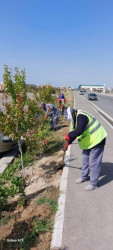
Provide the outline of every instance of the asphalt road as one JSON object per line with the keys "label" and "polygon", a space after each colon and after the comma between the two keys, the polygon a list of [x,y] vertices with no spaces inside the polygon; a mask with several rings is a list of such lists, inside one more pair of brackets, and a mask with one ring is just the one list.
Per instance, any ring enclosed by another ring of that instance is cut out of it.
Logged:
{"label": "asphalt road", "polygon": [[[1,92],[0,95],[0,108],[3,112],[4,111],[4,107],[2,103],[3,103],[3,99],[2,98],[3,94]],[[32,93],[28,93],[28,97],[32,100],[33,98],[33,94]],[[7,102],[11,102],[11,98],[10,96],[7,100]]]}
{"label": "asphalt road", "polygon": [[93,109],[86,100],[78,95],[78,93],[75,93],[75,106],[81,110],[85,110],[93,115],[103,125],[107,132],[107,140],[106,144],[103,158],[102,167],[99,180],[99,187],[94,190],[89,192],[84,190],[85,186],[87,186],[89,182],[85,182],[81,184],[76,184],[75,180],[80,177],[81,171],[81,151],[76,140],[72,143],[71,148],[71,153],[69,162],[67,183],[66,202],[64,215],[64,219],[62,241],[62,250],[113,250],[113,129],[100,115],[97,111]]}
{"label": "asphalt road", "polygon": [[[2,98],[3,94],[1,92],[0,95],[0,108],[3,112],[4,111],[4,107],[2,103],[3,103],[3,99]],[[11,98],[8,98],[7,102],[11,101]]]}
{"label": "asphalt road", "polygon": [[[93,103],[97,106],[103,111],[108,114],[112,119],[113,117],[113,95],[105,94],[100,93],[102,94],[95,93],[97,94],[97,99],[99,100],[95,101],[92,101],[91,99],[90,103]],[[87,93],[84,93],[86,94],[82,97],[85,97],[87,100]]]}

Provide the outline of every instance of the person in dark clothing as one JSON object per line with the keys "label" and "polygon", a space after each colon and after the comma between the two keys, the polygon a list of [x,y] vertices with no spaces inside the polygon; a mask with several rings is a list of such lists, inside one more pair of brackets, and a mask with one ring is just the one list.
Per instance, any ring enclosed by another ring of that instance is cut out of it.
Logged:
{"label": "person in dark clothing", "polygon": [[89,174],[90,172],[90,183],[85,189],[86,191],[90,191],[96,188],[97,186],[99,176],[101,168],[101,165],[106,139],[107,134],[105,130],[101,124],[90,114],[84,111],[80,110],[76,110],[72,108],[70,108],[71,118],[73,123],[72,124],[72,131],[67,134],[65,138],[66,139],[68,143],[64,149],[65,151],[71,143],[77,138],[78,140],[79,145],[82,150],[82,170],[81,177],[76,180],[77,185],[78,184],[83,182],[86,181]]}
{"label": "person in dark clothing", "polygon": [[65,93],[61,93],[61,99],[65,99],[64,94]]}
{"label": "person in dark clothing", "polygon": [[46,104],[43,102],[42,101],[41,106],[45,112],[46,116],[45,114],[45,121],[49,115],[50,119],[50,128],[55,131],[56,129],[57,123],[58,125],[58,120],[60,116],[60,114],[57,108],[52,104]]}
{"label": "person in dark clothing", "polygon": [[68,106],[66,99],[62,99],[61,102],[61,114],[64,115],[65,115],[67,108],[67,104]]}

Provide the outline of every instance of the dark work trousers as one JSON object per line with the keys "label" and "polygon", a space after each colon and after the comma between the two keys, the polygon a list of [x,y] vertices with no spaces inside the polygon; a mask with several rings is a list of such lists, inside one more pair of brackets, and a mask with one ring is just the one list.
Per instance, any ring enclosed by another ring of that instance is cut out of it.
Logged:
{"label": "dark work trousers", "polygon": [[104,150],[104,146],[100,146],[102,147],[96,147],[91,149],[85,150],[82,151],[82,171],[81,178],[84,179],[90,174],[90,183],[92,186],[96,186],[97,185],[100,172],[101,168],[101,164]]}
{"label": "dark work trousers", "polygon": [[58,123],[58,117],[59,119],[58,114],[54,114],[56,115],[52,115],[50,118],[50,127],[51,129],[55,129]]}
{"label": "dark work trousers", "polygon": [[63,111],[63,114],[66,120],[67,120],[67,107],[65,107]]}

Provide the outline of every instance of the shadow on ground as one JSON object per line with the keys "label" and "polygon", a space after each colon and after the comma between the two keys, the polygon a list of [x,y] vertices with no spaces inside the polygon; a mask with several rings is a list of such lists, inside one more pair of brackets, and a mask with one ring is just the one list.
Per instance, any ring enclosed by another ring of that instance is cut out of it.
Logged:
{"label": "shadow on ground", "polygon": [[52,160],[49,164],[49,165],[42,164],[40,167],[41,168],[44,170],[45,170],[46,179],[47,178],[49,178],[57,172],[58,172],[58,170],[59,164],[57,162],[53,161]]}
{"label": "shadow on ground", "polygon": [[[33,235],[30,240],[30,236],[28,235],[32,227],[32,222],[34,218],[30,218],[30,219],[28,218],[27,222],[24,221],[20,222],[15,222],[14,226],[10,234],[4,238],[1,242],[1,250],[5,250],[6,249],[10,250],[23,249],[30,250],[30,245],[32,246],[36,246],[36,236],[38,240],[39,235],[37,232],[37,235]],[[23,241],[23,239],[26,235],[27,241],[25,246],[25,243],[23,248],[20,247],[22,247],[21,245]],[[31,243],[30,241],[31,239]]]}
{"label": "shadow on ground", "polygon": [[[27,203],[23,206],[25,207],[28,206],[28,205],[31,201],[33,199],[36,197],[37,197],[41,194],[48,188],[49,188],[49,186],[45,188],[43,188],[31,194],[26,195],[26,199]],[[16,208],[18,203],[18,199],[17,201],[12,202],[6,205],[5,210],[11,212],[13,212]]]}
{"label": "shadow on ground", "polygon": [[113,163],[107,162],[103,163],[102,162],[102,166],[100,174],[101,180],[99,180],[98,185],[98,186],[102,186],[105,185],[110,182],[113,181]]}

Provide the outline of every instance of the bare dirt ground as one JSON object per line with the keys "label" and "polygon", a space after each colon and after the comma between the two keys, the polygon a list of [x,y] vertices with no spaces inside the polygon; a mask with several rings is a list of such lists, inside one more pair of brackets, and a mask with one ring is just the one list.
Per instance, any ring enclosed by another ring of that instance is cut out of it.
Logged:
{"label": "bare dirt ground", "polygon": [[[9,200],[11,204],[9,212],[4,211],[4,217],[7,218],[7,223],[4,225],[1,224],[1,232],[0,236],[1,242],[1,249],[9,249],[13,250],[18,249],[29,249],[34,250],[32,249],[43,250],[49,250],[51,241],[52,233],[52,227],[48,228],[48,230],[39,234],[34,235],[32,234],[32,238],[30,234],[35,226],[36,219],[43,220],[47,217],[49,221],[51,221],[53,226],[55,215],[56,212],[52,211],[50,205],[45,203],[38,205],[36,201],[41,197],[46,197],[46,199],[57,200],[59,195],[59,188],[61,180],[62,174],[62,169],[58,171],[59,162],[62,158],[63,151],[61,147],[55,152],[50,154],[48,153],[44,154],[37,158],[34,165],[25,169],[26,181],[26,186],[25,191],[27,199],[27,203],[26,207],[21,206],[17,205],[18,196],[15,197]],[[63,116],[59,121],[58,128],[55,132],[55,137],[56,135],[57,140],[66,138],[64,137],[69,131],[70,124]],[[68,92],[66,98],[68,102],[72,105],[73,99],[73,94],[70,92]],[[20,244],[26,236],[26,244],[22,245]]]}

